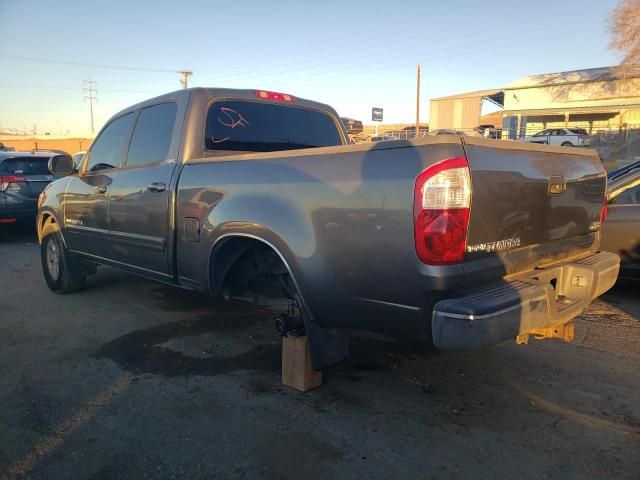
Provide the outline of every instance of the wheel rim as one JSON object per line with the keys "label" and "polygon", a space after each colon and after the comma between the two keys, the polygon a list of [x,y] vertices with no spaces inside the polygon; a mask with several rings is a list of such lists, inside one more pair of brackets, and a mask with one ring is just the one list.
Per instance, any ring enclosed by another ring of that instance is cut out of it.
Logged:
{"label": "wheel rim", "polygon": [[47,267],[52,280],[57,280],[59,275],[60,267],[59,250],[57,245],[54,240],[50,240],[47,244],[46,251],[46,257]]}

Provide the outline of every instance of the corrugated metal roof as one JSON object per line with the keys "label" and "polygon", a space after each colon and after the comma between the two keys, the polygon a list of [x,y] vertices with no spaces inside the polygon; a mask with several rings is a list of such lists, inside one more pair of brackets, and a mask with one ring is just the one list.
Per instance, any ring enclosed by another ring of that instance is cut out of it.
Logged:
{"label": "corrugated metal roof", "polygon": [[[526,76],[507,85],[504,89],[511,89],[530,88],[540,86],[560,85],[565,84],[590,82],[616,80],[623,76],[617,67],[603,67],[587,69],[553,73],[532,75]],[[626,77],[640,77],[640,65],[629,67]]]}
{"label": "corrugated metal roof", "polygon": [[640,108],[640,104],[636,103],[637,104],[624,104],[604,105],[577,107],[562,106],[553,108],[525,109],[503,110],[499,112],[505,115],[513,115],[519,113],[523,115],[538,115],[553,114],[576,113],[607,113],[618,112],[622,109],[636,109]]}

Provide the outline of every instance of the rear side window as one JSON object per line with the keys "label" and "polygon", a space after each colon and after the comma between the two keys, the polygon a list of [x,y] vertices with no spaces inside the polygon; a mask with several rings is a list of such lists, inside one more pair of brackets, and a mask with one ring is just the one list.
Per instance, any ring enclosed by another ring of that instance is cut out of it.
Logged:
{"label": "rear side window", "polygon": [[208,112],[206,126],[206,149],[213,150],[249,151],[261,152],[341,145],[342,141],[338,128],[332,118],[323,112],[290,105],[282,105],[245,101],[230,100],[214,102]]}
{"label": "rear side window", "polygon": [[16,175],[49,175],[48,164],[49,157],[20,157],[18,158],[13,158],[7,159],[0,164],[0,173]]}
{"label": "rear side window", "polygon": [[110,123],[101,133],[93,145],[88,155],[88,162],[85,170],[91,172],[111,168],[116,168],[120,166],[129,132],[134,119],[134,114],[130,113],[119,118]]}
{"label": "rear side window", "polygon": [[174,103],[166,103],[145,108],[141,111],[135,126],[127,158],[127,166],[138,165],[156,162],[166,160],[168,155],[178,106]]}
{"label": "rear side window", "polygon": [[579,128],[571,128],[570,127],[569,132],[579,135],[588,135],[588,133],[585,129]]}

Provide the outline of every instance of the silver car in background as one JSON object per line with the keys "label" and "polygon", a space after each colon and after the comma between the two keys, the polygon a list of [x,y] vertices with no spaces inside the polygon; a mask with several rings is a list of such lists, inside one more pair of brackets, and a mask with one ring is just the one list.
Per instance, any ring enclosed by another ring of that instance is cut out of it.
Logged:
{"label": "silver car in background", "polygon": [[552,128],[543,130],[533,135],[523,137],[525,142],[536,143],[551,145],[570,147],[587,147],[591,145],[591,140],[587,131],[582,128]]}

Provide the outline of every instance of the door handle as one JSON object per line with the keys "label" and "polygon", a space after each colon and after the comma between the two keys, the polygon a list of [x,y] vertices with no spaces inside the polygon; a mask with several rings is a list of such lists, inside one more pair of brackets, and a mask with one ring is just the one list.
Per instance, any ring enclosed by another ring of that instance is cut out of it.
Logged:
{"label": "door handle", "polygon": [[97,194],[102,194],[106,193],[107,189],[107,187],[105,186],[96,186],[93,188],[93,192]]}
{"label": "door handle", "polygon": [[163,182],[153,182],[147,186],[147,190],[153,192],[161,192],[165,190],[167,185]]}

